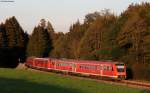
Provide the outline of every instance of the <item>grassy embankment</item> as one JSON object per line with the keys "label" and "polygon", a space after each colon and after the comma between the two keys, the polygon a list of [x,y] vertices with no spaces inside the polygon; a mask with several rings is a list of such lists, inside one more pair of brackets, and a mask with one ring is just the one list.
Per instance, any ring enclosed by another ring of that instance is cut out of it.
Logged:
{"label": "grassy embankment", "polygon": [[131,88],[124,86],[114,85],[101,83],[96,80],[91,79],[75,78],[67,77],[56,74],[49,73],[51,74],[46,73],[36,72],[25,70],[7,69],[0,68],[0,93],[150,93],[150,91],[146,90],[137,89],[135,88]]}

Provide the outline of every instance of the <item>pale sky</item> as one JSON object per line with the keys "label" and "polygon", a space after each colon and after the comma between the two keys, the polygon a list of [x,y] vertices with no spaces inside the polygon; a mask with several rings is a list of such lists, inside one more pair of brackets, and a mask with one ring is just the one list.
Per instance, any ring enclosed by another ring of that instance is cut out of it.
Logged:
{"label": "pale sky", "polygon": [[150,2],[150,0],[12,0],[15,2],[0,2],[0,23],[5,21],[7,17],[15,16],[24,30],[29,32],[30,33],[32,32],[34,27],[39,23],[40,19],[45,18],[43,19],[49,20],[52,24],[56,32],[60,32],[60,31],[64,32],[68,32],[69,30],[70,25],[77,21],[78,19],[81,21],[83,21],[85,15],[96,11],[100,11],[104,9],[110,9],[113,13],[118,14],[119,14],[125,10],[126,10],[129,4],[133,3]]}

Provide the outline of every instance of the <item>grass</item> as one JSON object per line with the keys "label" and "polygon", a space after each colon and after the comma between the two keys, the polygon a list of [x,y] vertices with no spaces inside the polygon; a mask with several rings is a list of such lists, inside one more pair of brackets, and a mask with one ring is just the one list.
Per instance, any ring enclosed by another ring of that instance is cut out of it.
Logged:
{"label": "grass", "polygon": [[0,68],[0,93],[150,93],[150,91],[146,90],[137,89],[135,88],[131,88],[124,86],[114,85],[101,83],[96,80],[91,79],[75,78],[63,76],[57,74],[49,73],[51,74],[45,73],[35,72],[27,70],[23,70],[9,69]]}

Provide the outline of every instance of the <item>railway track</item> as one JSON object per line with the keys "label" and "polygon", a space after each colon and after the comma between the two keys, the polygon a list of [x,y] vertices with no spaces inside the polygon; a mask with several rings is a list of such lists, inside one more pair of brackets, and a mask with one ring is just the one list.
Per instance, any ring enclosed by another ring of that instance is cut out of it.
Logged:
{"label": "railway track", "polygon": [[120,82],[124,83],[129,86],[131,85],[138,86],[136,87],[148,89],[150,90],[150,83],[144,82],[135,81],[131,80],[124,80],[120,81]]}
{"label": "railway track", "polygon": [[[114,80],[110,79],[102,78],[91,76],[82,76],[74,74],[67,74],[69,73],[65,74],[67,73],[63,74],[65,73],[61,73],[58,75],[65,76],[73,78],[82,78],[82,79],[86,78],[95,79],[99,82],[107,83],[111,84],[122,85],[130,87],[138,88],[142,89],[146,89],[150,90],[150,83],[146,82],[142,82],[130,80]],[[23,65],[25,64],[21,64],[24,66],[22,66],[24,70],[25,67],[26,70],[37,71],[35,72],[46,73],[52,73],[52,71],[46,70],[29,68],[27,69],[28,68]]]}
{"label": "railway track", "polygon": [[105,79],[100,79],[94,78],[101,82],[112,84],[119,85],[127,86],[130,87],[142,89],[150,90],[150,83],[146,82],[142,81],[144,82],[142,82],[131,80],[119,80]]}

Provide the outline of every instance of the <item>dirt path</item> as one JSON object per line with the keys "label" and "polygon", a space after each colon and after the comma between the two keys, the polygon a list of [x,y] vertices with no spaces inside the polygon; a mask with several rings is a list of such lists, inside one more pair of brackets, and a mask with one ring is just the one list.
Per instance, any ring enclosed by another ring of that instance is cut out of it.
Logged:
{"label": "dirt path", "polygon": [[27,69],[27,68],[24,63],[19,63],[17,67],[15,68],[18,69]]}

